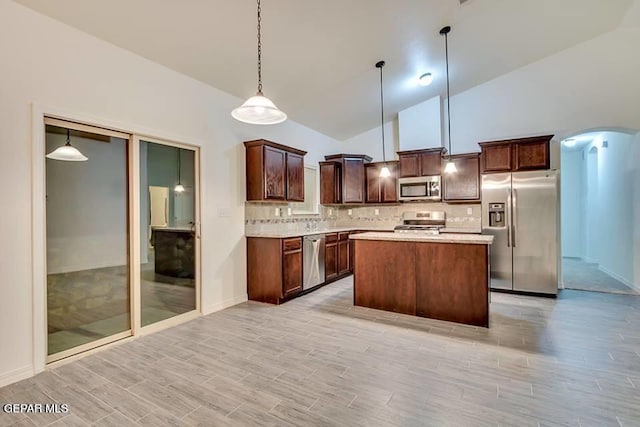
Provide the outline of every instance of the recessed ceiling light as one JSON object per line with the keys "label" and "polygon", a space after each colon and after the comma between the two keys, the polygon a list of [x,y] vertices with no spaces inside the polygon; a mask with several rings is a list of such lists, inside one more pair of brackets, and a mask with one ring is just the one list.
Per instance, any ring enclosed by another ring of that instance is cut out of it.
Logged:
{"label": "recessed ceiling light", "polygon": [[576,145],[576,140],[572,138],[568,138],[570,139],[563,140],[565,141],[563,142],[566,147],[572,147]]}
{"label": "recessed ceiling light", "polygon": [[418,80],[420,86],[427,86],[431,84],[433,80],[433,77],[431,73],[425,73],[421,75]]}

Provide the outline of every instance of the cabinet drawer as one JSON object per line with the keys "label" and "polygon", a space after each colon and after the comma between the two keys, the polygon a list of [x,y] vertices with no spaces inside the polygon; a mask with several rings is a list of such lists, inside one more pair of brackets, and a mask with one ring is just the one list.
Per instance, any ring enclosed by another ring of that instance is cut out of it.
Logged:
{"label": "cabinet drawer", "polygon": [[331,234],[326,234],[325,238],[325,242],[328,243],[333,243],[337,241],[338,239],[338,234],[336,233],[329,233]]}
{"label": "cabinet drawer", "polygon": [[298,237],[299,238],[295,238],[283,239],[282,243],[283,251],[290,251],[294,250],[301,249],[302,245],[302,239]]}
{"label": "cabinet drawer", "polygon": [[338,234],[338,240],[341,241],[348,241],[349,239],[349,232],[341,232],[339,233]]}

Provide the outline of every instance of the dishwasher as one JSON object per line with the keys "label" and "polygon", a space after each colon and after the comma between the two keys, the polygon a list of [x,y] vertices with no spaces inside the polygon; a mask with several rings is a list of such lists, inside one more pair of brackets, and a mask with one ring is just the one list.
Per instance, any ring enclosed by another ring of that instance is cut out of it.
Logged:
{"label": "dishwasher", "polygon": [[317,234],[315,235],[304,236],[303,241],[303,258],[304,262],[303,269],[303,290],[309,289],[317,285],[324,283],[325,279],[325,234]]}

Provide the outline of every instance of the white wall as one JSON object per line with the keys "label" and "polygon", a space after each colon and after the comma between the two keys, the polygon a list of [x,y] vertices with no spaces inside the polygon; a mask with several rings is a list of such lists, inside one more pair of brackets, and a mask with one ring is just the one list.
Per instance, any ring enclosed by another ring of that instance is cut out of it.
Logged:
{"label": "white wall", "polygon": [[620,28],[504,75],[452,97],[451,104],[453,152],[467,152],[478,151],[477,142],[513,137],[553,133],[560,139],[568,134],[599,127],[640,129],[640,56],[637,52],[640,45],[640,22],[635,22],[635,26]]}
{"label": "white wall", "polygon": [[[126,169],[127,162],[126,141],[113,137],[110,143],[83,138],[73,137],[71,143],[90,159],[85,162],[66,162],[46,159],[47,195],[47,270],[50,274],[114,266],[121,266],[126,264],[128,236],[127,231],[127,198]],[[47,153],[64,144],[67,136],[47,132],[46,137]]]}
{"label": "white wall", "polygon": [[[339,152],[351,154],[366,154],[372,157],[374,162],[383,161],[382,138],[381,126],[379,126],[344,141]],[[394,121],[385,123],[384,127],[385,133],[385,152],[386,160],[392,160],[397,159],[396,151],[399,151],[398,123],[395,119]]]}
{"label": "white wall", "polygon": [[583,159],[583,150],[576,150],[574,151],[563,151],[561,159],[561,204],[562,256],[567,257],[582,258],[584,245],[583,238],[583,216],[582,187],[583,173],[582,175]]}
{"label": "white wall", "polygon": [[442,143],[442,132],[441,125],[442,121],[441,112],[441,100],[439,96],[435,97],[406,109],[398,113],[399,141],[399,150],[404,151],[440,147]]}
{"label": "white wall", "polygon": [[212,311],[246,299],[246,266],[244,232],[244,140],[262,137],[310,151],[306,162],[315,164],[324,154],[340,152],[339,142],[291,121],[272,127],[256,127],[239,123],[230,118],[230,111],[244,101],[85,34],[10,1],[1,1],[0,6],[0,66],[2,72],[2,94],[0,98],[0,181],[12,184],[10,203],[4,203],[0,230],[3,240],[0,251],[0,334],[3,344],[0,348],[0,385],[30,375],[32,371],[31,188],[31,110],[33,101],[116,123],[128,124],[158,137],[168,136],[183,142],[202,145],[202,302],[205,311]]}

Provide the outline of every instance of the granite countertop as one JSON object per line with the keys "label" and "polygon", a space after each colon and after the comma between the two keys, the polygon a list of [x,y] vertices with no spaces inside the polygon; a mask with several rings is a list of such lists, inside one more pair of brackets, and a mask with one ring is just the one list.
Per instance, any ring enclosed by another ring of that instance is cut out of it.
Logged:
{"label": "granite countertop", "polygon": [[[276,238],[284,238],[299,237],[311,235],[353,231],[382,232],[392,232],[394,227],[373,227],[361,226],[359,227],[339,227],[320,230],[297,232],[293,231],[289,232],[261,233],[251,233],[245,234],[245,237]],[[481,234],[481,229],[469,228],[459,228],[447,227],[440,230],[441,233],[446,234],[454,233],[457,234]]]}
{"label": "granite countertop", "polygon": [[360,230],[367,231],[392,232],[394,228],[384,227],[339,227],[333,228],[319,230],[298,232],[293,231],[289,232],[263,233],[251,233],[245,234],[245,237],[277,238],[283,238],[298,237],[312,235],[333,233],[340,232],[344,232]]}
{"label": "granite countertop", "polygon": [[493,243],[493,236],[484,235],[453,233],[435,235],[431,235],[418,233],[391,233],[368,232],[364,233],[351,235],[349,239],[364,240],[395,241],[406,242],[423,242],[446,243],[481,244],[489,245]]}

